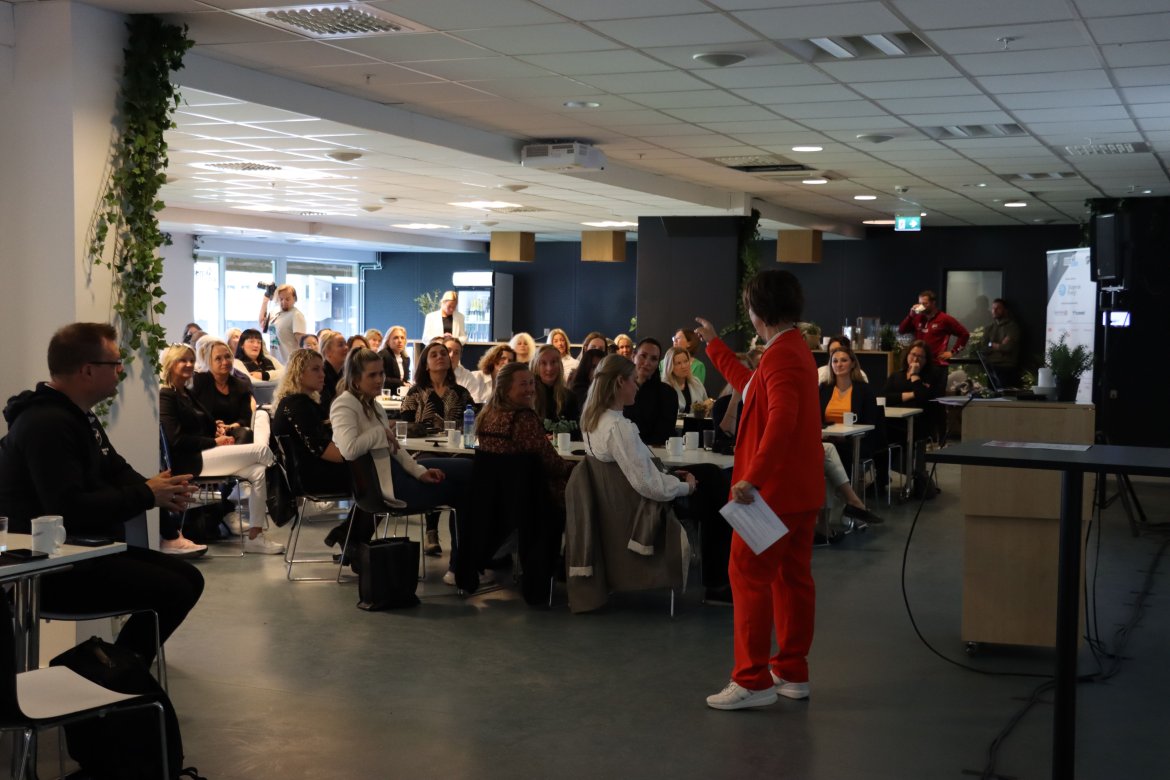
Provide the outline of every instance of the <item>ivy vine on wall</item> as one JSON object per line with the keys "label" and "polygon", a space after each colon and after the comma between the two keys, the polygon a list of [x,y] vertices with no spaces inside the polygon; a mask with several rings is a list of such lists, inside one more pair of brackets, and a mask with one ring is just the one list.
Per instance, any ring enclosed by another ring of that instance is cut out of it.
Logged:
{"label": "ivy vine on wall", "polygon": [[128,43],[124,51],[124,67],[119,101],[121,129],[112,151],[108,182],[95,215],[86,254],[89,263],[111,267],[113,279],[112,308],[120,330],[122,359],[129,364],[141,350],[157,373],[161,351],[166,345],[165,332],[157,318],[166,310],[161,285],[163,265],[158,249],[171,243],[170,236],[160,230],[156,214],[164,206],[157,193],[164,182],[168,158],[164,132],[175,126],[172,116],[180,100],[177,88],[171,81],[171,73],[183,67],[183,56],[194,43],[186,37],[186,28],[165,24],[152,15],[135,15],[128,22]]}
{"label": "ivy vine on wall", "polygon": [[753,209],[749,217],[744,217],[740,223],[738,241],[739,255],[737,259],[738,280],[737,301],[737,319],[722,330],[721,335],[726,336],[733,333],[740,333],[746,346],[757,335],[743,300],[743,292],[747,283],[759,270],[759,258],[758,243],[760,239],[759,229],[760,211]]}

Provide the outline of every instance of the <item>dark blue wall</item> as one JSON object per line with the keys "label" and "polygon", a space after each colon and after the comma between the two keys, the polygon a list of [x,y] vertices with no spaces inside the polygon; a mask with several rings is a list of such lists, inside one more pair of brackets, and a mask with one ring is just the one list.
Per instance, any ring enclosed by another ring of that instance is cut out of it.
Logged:
{"label": "dark blue wall", "polygon": [[636,243],[627,242],[627,260],[622,263],[581,262],[579,242],[537,242],[534,263],[492,263],[485,253],[383,253],[380,257],[382,269],[366,273],[365,326],[385,331],[390,325],[403,325],[412,339],[421,336],[424,317],[418,310],[413,298],[423,292],[450,289],[452,272],[490,270],[514,276],[513,328],[516,332],[527,331],[540,342],[545,329],[563,327],[575,343],[590,331],[599,330],[611,337],[629,330],[630,318],[635,315]]}

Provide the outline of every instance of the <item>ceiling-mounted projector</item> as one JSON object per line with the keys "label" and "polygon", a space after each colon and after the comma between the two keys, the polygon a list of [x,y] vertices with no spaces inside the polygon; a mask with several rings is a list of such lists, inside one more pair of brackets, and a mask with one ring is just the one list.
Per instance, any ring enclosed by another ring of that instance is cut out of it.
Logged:
{"label": "ceiling-mounted projector", "polygon": [[563,143],[535,144],[524,146],[521,151],[521,163],[524,167],[557,172],[580,171],[597,171],[604,170],[607,162],[604,152],[590,145],[577,142],[565,142]]}

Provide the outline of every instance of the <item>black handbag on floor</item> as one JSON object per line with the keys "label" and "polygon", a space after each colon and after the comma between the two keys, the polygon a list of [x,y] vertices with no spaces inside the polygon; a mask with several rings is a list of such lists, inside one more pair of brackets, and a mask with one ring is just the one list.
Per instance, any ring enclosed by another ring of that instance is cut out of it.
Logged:
{"label": "black handbag on floor", "polygon": [[358,608],[369,611],[417,606],[420,602],[416,594],[420,552],[420,544],[405,537],[389,537],[360,544],[359,593]]}
{"label": "black handbag on floor", "polygon": [[[88,776],[118,780],[157,780],[162,773],[157,738],[158,722],[157,711],[142,710],[111,714],[64,726],[68,753]],[[142,658],[132,651],[107,642],[95,636],[51,659],[50,666],[62,666],[103,687],[121,693],[147,696],[162,703],[166,725],[167,762],[171,777],[184,776],[182,742],[176,713],[167,694],[150,673]]]}

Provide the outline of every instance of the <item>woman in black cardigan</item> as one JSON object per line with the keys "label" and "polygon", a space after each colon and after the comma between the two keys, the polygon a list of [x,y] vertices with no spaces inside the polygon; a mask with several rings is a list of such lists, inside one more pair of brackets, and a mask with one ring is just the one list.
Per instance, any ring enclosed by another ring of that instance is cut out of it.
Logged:
{"label": "woman in black cardigan", "polygon": [[[827,425],[842,422],[842,414],[845,409],[857,415],[857,424],[876,426],[874,430],[864,435],[861,442],[861,456],[863,460],[871,457],[886,446],[884,411],[877,405],[877,393],[862,377],[856,357],[850,348],[841,346],[830,354],[830,382],[820,384],[820,399],[823,423]],[[852,443],[835,442],[843,464],[852,464]],[[883,486],[889,475],[884,460],[876,471],[879,487]]]}
{"label": "woman in black cardigan", "polygon": [[[216,341],[208,346],[208,371],[193,373],[190,394],[217,423],[222,422],[226,433],[234,438],[235,443],[251,443],[253,439],[252,423],[255,405],[251,387],[233,373],[233,359],[229,348],[224,342]],[[258,443],[267,444],[266,434]]]}
{"label": "woman in black cardigan", "polygon": [[[236,444],[223,421],[218,421],[186,390],[194,370],[194,353],[185,344],[167,348],[162,360],[160,399],[160,420],[169,458],[169,466],[178,473],[189,473],[199,477],[239,476],[250,481],[249,512],[251,527],[246,531],[245,552],[276,554],[283,552],[283,545],[268,540],[261,531],[266,515],[266,469],[275,462],[269,447],[261,444]],[[211,351],[218,352],[219,345],[230,358],[226,345],[221,342]]]}
{"label": "woman in black cardigan", "polygon": [[[933,497],[934,490],[926,478],[924,457],[926,439],[938,428],[945,408],[932,401],[944,394],[946,382],[945,368],[935,365],[928,344],[918,339],[906,351],[900,371],[889,376],[884,391],[887,406],[920,408],[924,410],[920,423],[915,425],[915,457],[916,471],[913,484],[916,492],[925,491]],[[896,427],[893,433],[905,439],[907,424],[905,420],[892,420],[891,427]]]}
{"label": "woman in black cardigan", "polygon": [[406,329],[401,326],[393,326],[388,330],[381,350],[377,353],[383,358],[384,372],[383,388],[388,389],[396,389],[409,383],[410,373],[410,357],[406,349],[407,339]]}

